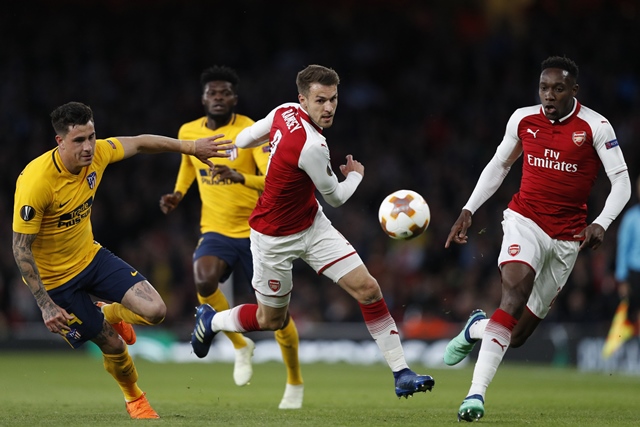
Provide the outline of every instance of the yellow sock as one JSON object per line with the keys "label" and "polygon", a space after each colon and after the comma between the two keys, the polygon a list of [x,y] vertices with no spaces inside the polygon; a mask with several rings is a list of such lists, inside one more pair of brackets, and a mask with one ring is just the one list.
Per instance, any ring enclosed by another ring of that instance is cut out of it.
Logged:
{"label": "yellow sock", "polygon": [[[229,304],[223,292],[218,288],[214,293],[206,297],[204,297],[199,294],[196,296],[201,304],[208,304],[212,307],[217,311],[223,311],[229,309]],[[229,338],[233,345],[235,349],[245,348],[247,344],[242,334],[235,332],[223,332]]]}
{"label": "yellow sock", "polygon": [[275,338],[280,347],[287,373],[287,384],[294,385],[299,385],[303,384],[303,380],[298,356],[299,340],[298,332],[292,317],[290,317],[287,323],[282,329],[275,331]]}
{"label": "yellow sock", "polygon": [[154,325],[139,315],[128,309],[119,303],[112,303],[106,305],[102,307],[102,311],[107,321],[112,324],[118,323],[123,320],[127,323],[131,324],[146,325]]}
{"label": "yellow sock", "polygon": [[143,393],[137,384],[138,374],[132,359],[129,354],[127,349],[125,346],[125,351],[120,354],[103,354],[103,363],[106,371],[110,373],[119,385],[125,397],[125,400],[129,402],[139,398]]}

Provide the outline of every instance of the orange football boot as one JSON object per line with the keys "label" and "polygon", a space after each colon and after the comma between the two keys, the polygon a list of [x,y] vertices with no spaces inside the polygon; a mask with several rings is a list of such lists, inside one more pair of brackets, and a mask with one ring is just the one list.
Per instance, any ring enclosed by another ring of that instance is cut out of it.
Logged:
{"label": "orange football boot", "polygon": [[126,402],[126,407],[127,411],[132,419],[156,419],[160,418],[158,414],[153,409],[147,399],[145,395],[147,393],[143,393],[140,397],[135,400],[130,402]]}
{"label": "orange football boot", "polygon": [[[117,333],[122,337],[126,344],[131,345],[136,342],[136,334],[132,325],[129,324],[124,321],[120,321],[120,322],[112,324]],[[94,303],[97,307],[101,308],[108,304],[102,301],[98,301]]]}

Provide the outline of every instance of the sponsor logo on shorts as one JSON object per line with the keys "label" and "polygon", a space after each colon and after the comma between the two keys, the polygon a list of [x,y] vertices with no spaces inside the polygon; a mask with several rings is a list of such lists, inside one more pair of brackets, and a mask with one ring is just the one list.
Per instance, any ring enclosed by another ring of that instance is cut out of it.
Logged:
{"label": "sponsor logo on shorts", "polygon": [[281,287],[281,282],[278,280],[273,280],[273,279],[268,281],[268,285],[271,290],[275,292],[277,292]]}
{"label": "sponsor logo on shorts", "polygon": [[517,244],[513,244],[508,247],[508,251],[509,255],[514,256],[518,255],[519,254],[521,250],[521,246]]}

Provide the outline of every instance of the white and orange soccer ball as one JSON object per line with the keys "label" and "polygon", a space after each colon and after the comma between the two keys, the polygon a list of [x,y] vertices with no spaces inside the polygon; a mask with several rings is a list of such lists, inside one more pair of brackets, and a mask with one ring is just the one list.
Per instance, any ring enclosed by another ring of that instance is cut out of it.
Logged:
{"label": "white and orange soccer ball", "polygon": [[415,238],[426,230],[430,222],[430,210],[428,205],[424,198],[416,192],[411,190],[397,190],[386,197],[382,202],[379,208],[378,216],[380,224],[385,233],[392,238],[405,240]]}

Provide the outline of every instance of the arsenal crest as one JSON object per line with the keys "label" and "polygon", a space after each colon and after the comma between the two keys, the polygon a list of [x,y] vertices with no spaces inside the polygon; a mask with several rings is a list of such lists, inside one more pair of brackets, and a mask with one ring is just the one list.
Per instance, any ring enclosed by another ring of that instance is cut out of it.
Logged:
{"label": "arsenal crest", "polygon": [[577,132],[573,132],[572,137],[573,142],[578,146],[580,146],[585,142],[587,135],[586,131],[575,131]]}
{"label": "arsenal crest", "polygon": [[509,255],[514,256],[518,255],[520,253],[521,249],[520,245],[516,244],[513,244],[508,247],[508,251]]}
{"label": "arsenal crest", "polygon": [[268,281],[268,285],[271,290],[275,292],[276,292],[281,289],[281,284],[279,280],[273,280],[273,279]]}

